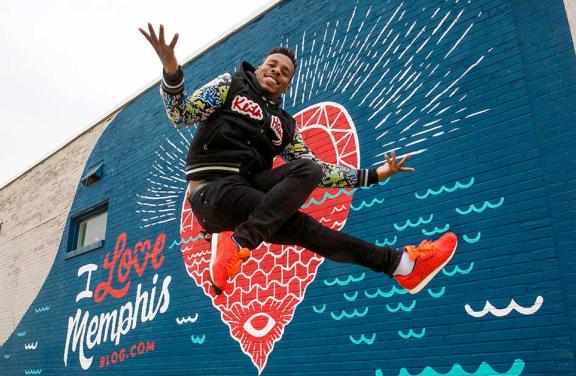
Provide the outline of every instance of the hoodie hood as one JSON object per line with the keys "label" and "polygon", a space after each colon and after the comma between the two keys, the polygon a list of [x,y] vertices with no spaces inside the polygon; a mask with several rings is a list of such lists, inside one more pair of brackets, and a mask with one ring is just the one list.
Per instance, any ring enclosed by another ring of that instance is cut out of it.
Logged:
{"label": "hoodie hood", "polygon": [[250,87],[260,95],[264,99],[268,102],[277,106],[281,107],[283,102],[282,96],[276,99],[270,98],[263,93],[262,89],[255,76],[255,69],[248,61],[243,61],[238,68],[238,70],[247,81]]}

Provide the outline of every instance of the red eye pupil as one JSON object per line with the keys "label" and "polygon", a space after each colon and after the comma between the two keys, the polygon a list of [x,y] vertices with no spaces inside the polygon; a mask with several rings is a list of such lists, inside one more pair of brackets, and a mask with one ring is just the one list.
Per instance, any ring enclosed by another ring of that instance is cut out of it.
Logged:
{"label": "red eye pupil", "polygon": [[268,324],[269,318],[265,316],[260,316],[262,317],[256,317],[251,320],[250,321],[254,329],[259,330],[261,330]]}

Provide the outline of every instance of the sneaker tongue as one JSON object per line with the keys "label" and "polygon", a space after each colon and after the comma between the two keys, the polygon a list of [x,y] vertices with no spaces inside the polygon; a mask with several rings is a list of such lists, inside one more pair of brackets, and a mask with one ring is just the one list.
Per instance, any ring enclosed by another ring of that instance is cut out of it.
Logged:
{"label": "sneaker tongue", "polygon": [[411,260],[414,261],[417,257],[419,253],[415,246],[411,245],[407,245],[409,246],[405,246],[404,249],[408,254]]}
{"label": "sneaker tongue", "polygon": [[434,251],[435,249],[436,248],[434,243],[428,240],[425,240],[421,242],[418,248],[418,253],[424,255],[428,254]]}

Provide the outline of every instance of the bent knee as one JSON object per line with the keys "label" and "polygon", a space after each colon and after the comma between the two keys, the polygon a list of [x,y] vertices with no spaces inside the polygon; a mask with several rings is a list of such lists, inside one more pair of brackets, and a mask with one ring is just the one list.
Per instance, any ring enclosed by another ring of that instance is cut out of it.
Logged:
{"label": "bent knee", "polygon": [[322,168],[319,164],[312,160],[306,159],[301,159],[296,161],[298,168],[301,172],[307,176],[314,185],[318,184],[321,180],[323,173]]}

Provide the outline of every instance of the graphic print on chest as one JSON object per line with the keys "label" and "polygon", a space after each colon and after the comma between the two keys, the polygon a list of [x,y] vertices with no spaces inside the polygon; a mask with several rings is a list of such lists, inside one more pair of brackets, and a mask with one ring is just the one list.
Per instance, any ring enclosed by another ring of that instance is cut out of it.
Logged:
{"label": "graphic print on chest", "polygon": [[263,120],[263,113],[261,108],[259,104],[245,97],[240,95],[236,95],[232,101],[231,110],[250,117],[251,118],[257,120]]}
{"label": "graphic print on chest", "polygon": [[270,126],[276,137],[276,138],[272,140],[272,143],[277,146],[281,145],[282,144],[283,134],[282,124],[280,120],[277,116],[272,115],[271,118]]}

